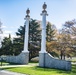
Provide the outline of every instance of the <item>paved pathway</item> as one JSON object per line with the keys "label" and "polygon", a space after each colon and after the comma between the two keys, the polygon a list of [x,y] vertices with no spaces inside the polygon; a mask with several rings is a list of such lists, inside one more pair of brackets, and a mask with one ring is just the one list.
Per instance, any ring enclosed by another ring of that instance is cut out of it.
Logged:
{"label": "paved pathway", "polygon": [[0,75],[25,75],[27,74],[22,74],[13,72],[2,70],[0,71]]}

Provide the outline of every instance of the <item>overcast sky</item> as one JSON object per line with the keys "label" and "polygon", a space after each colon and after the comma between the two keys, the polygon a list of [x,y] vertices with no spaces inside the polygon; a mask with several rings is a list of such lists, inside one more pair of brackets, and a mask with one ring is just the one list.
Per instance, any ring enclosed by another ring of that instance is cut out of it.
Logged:
{"label": "overcast sky", "polygon": [[65,21],[76,19],[76,0],[0,0],[0,19],[3,24],[2,23],[4,34],[4,35],[8,35],[9,33],[13,35],[15,34],[15,31],[16,33],[18,29],[22,24],[23,26],[25,21],[24,18],[26,14],[26,9],[29,8],[30,10],[30,17],[34,19],[41,20],[42,18],[42,16],[40,15],[42,11],[42,6],[45,1],[47,5],[47,9],[46,9],[48,14],[49,14],[47,17],[47,21],[49,21],[53,24],[56,25],[57,28],[60,29],[63,23],[64,25]]}

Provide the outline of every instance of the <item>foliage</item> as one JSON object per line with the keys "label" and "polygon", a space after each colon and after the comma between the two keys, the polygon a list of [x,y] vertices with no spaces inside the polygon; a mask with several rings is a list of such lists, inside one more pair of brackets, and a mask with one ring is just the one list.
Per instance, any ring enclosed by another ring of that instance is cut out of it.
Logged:
{"label": "foliage", "polygon": [[58,47],[59,45],[58,49],[60,50],[61,59],[62,59],[63,55],[65,60],[65,56],[70,57],[74,56],[75,54],[76,56],[76,52],[75,47],[72,46],[75,45],[76,45],[75,42],[76,44],[75,39],[76,38],[71,38],[75,36],[73,34],[74,32],[72,28],[74,27],[74,26],[76,22],[75,20],[70,21],[65,22],[65,24],[64,24],[62,29],[59,34],[58,39]]}
{"label": "foliage", "polygon": [[4,38],[2,42],[2,46],[0,50],[1,50],[2,54],[1,52],[0,55],[13,55],[13,54],[12,50],[13,52],[12,44],[11,37],[10,34],[8,38],[6,37]]}
{"label": "foliage", "polygon": [[49,42],[53,40],[55,34],[54,30],[55,31],[52,27],[52,24],[48,22],[47,26],[46,27],[46,40]]}
{"label": "foliage", "polygon": [[16,35],[19,36],[24,39],[25,29],[25,24],[24,26],[20,26],[20,28],[19,28],[17,33],[16,31]]}
{"label": "foliage", "polygon": [[14,38],[13,41],[13,51],[14,55],[16,55],[20,54],[23,49],[23,38],[19,38],[21,37],[17,38]]}
{"label": "foliage", "polygon": [[56,28],[51,27],[54,26],[49,22],[48,21],[46,28],[46,42],[47,40],[46,44],[46,48],[47,52],[48,52],[52,55],[54,56],[58,56],[56,48],[56,40],[54,39],[55,37],[56,31],[55,33]]}
{"label": "foliage", "polygon": [[65,56],[71,57],[70,53],[71,49],[70,45],[71,47],[70,40],[71,42],[70,37],[70,36],[62,33],[60,35],[59,33],[58,40],[57,44],[58,42],[57,46],[57,50],[61,51],[60,52],[61,59],[64,59],[62,58],[63,56],[65,60]]}
{"label": "foliage", "polygon": [[49,52],[52,56],[57,57],[59,57],[59,51],[57,49],[57,43],[58,45],[57,41],[50,41],[52,42],[47,42],[46,45],[47,52]]}
{"label": "foliage", "polygon": [[64,25],[63,23],[63,29],[64,33],[71,34],[72,35],[76,35],[76,25],[75,27],[76,23],[76,20],[75,19],[71,21],[66,21]]}
{"label": "foliage", "polygon": [[29,52],[30,52],[29,55],[29,60],[30,60],[35,57],[38,56],[39,56],[40,47],[36,46],[35,46],[30,43]]}
{"label": "foliage", "polygon": [[41,40],[41,32],[39,23],[35,20],[31,19],[29,26],[29,40],[33,42],[35,41],[36,42]]}

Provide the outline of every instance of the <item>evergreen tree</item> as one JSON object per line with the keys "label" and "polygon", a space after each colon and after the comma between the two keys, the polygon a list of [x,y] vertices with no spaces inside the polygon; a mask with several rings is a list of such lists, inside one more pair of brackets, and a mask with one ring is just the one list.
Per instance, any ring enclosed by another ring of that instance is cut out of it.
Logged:
{"label": "evergreen tree", "polygon": [[47,26],[46,27],[46,38],[47,42],[49,42],[53,40],[55,32],[54,33],[54,29],[52,29],[52,25],[48,22]]}
{"label": "evergreen tree", "polygon": [[12,49],[13,51],[12,45],[11,36],[10,33],[8,38],[6,37],[4,38],[2,42],[2,46],[0,50],[2,50],[2,54],[0,55],[12,55]]}
{"label": "evergreen tree", "polygon": [[20,54],[23,49],[23,38],[19,37],[20,38],[14,38],[13,41],[13,54],[16,55]]}
{"label": "evergreen tree", "polygon": [[30,37],[29,35],[30,41],[34,42],[32,41],[38,42],[36,41],[40,41],[41,37],[40,39],[41,35],[40,32],[41,34],[41,30],[38,29],[40,29],[40,25],[39,25],[37,21],[36,23],[36,20],[31,19],[29,27],[29,33]]}

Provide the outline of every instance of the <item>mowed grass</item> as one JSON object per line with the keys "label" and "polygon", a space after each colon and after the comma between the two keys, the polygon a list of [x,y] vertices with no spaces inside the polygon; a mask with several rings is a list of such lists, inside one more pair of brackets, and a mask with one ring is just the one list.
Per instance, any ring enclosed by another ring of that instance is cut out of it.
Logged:
{"label": "mowed grass", "polygon": [[17,67],[13,68],[9,67],[10,68],[4,68],[2,69],[11,71],[25,74],[30,75],[76,75],[76,65],[72,65],[72,71],[65,71],[56,69],[42,68],[36,66],[22,67]]}

